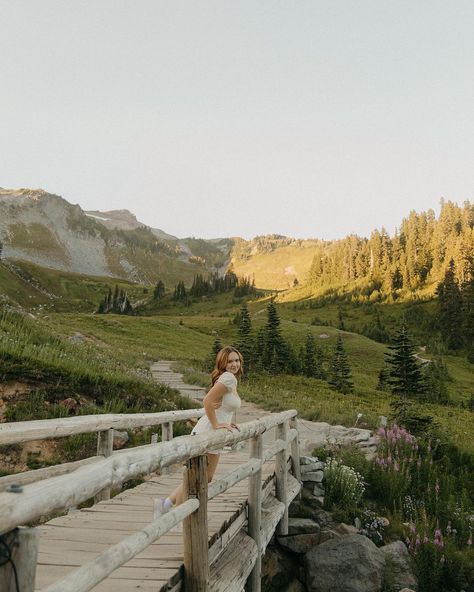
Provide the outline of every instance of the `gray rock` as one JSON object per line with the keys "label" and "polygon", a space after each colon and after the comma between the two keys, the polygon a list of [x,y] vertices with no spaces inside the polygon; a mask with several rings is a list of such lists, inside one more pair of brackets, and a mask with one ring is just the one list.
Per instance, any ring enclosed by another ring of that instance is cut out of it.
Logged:
{"label": "gray rock", "polygon": [[330,513],[322,509],[318,509],[314,511],[312,516],[315,521],[322,527],[332,525],[333,521],[332,517]]}
{"label": "gray rock", "polygon": [[384,565],[384,556],[371,540],[361,535],[354,535],[340,536],[325,542],[307,552],[303,559],[306,570],[306,582],[309,592],[380,592],[382,584]]}
{"label": "gray rock", "polygon": [[333,539],[342,536],[342,535],[339,531],[334,528],[329,528],[325,527],[321,529],[320,539],[320,543],[322,543]]}
{"label": "gray rock", "polygon": [[313,490],[313,494],[314,496],[319,497],[324,496],[325,491],[323,486],[319,484],[315,484]]}
{"label": "gray rock", "polygon": [[281,549],[275,546],[269,546],[262,558],[262,588],[267,590],[274,589],[280,590],[291,583],[298,570],[293,558]]}
{"label": "gray rock", "polygon": [[306,534],[319,533],[320,527],[318,523],[313,520],[308,518],[303,518],[293,517],[288,519],[288,535]]}
{"label": "gray rock", "polygon": [[357,534],[360,532],[359,531],[355,526],[343,523],[339,523],[334,526],[334,531],[341,535]]}
{"label": "gray rock", "polygon": [[384,556],[386,563],[386,567],[387,577],[392,585],[397,590],[403,588],[408,588],[416,591],[418,587],[417,579],[413,573],[411,566],[410,557],[407,549],[405,545],[402,541],[396,541],[380,548],[380,550]]}
{"label": "gray rock", "polygon": [[277,537],[277,540],[280,545],[294,553],[301,554],[307,553],[312,548],[319,544],[320,536],[319,532],[317,533],[304,534],[281,536]]}
{"label": "gray rock", "polygon": [[114,430],[113,433],[113,447],[116,449],[123,447],[129,440],[129,436],[127,432],[126,431],[122,431]]}
{"label": "gray rock", "polygon": [[302,476],[302,480],[305,482],[309,481],[316,482],[322,482],[324,474],[323,471],[319,470],[320,471],[315,471],[309,472],[303,475]]}
{"label": "gray rock", "polygon": [[326,464],[321,461],[316,461],[318,462],[303,465],[300,467],[302,476],[310,472],[322,470],[324,469],[325,465]]}
{"label": "gray rock", "polygon": [[305,465],[314,463],[319,461],[320,460],[316,457],[310,456],[301,456],[300,459],[300,465]]}

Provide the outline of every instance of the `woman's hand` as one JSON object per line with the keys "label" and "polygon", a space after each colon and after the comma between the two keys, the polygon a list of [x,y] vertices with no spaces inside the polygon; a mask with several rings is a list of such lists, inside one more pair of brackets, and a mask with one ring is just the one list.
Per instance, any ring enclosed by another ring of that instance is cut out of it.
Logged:
{"label": "woman's hand", "polygon": [[215,427],[215,429],[226,429],[232,432],[235,429],[239,431],[240,431],[240,429],[237,424],[233,423],[218,423]]}

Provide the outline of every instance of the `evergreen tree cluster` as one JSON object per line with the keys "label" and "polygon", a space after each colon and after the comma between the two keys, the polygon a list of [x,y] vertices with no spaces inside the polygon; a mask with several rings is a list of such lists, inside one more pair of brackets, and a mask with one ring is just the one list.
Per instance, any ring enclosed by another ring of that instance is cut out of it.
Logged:
{"label": "evergreen tree cluster", "polygon": [[309,333],[297,356],[290,343],[284,339],[281,333],[279,316],[275,305],[272,300],[267,307],[267,321],[264,327],[254,336],[252,332],[251,320],[247,305],[243,304],[240,310],[239,317],[238,335],[236,346],[241,352],[244,358],[245,373],[259,371],[274,374],[286,373],[291,374],[300,374],[311,378],[326,379],[337,390],[345,394],[351,392],[353,388],[350,369],[341,336],[339,334],[329,366],[329,372],[325,370],[326,362],[322,349],[316,344],[313,334]]}
{"label": "evergreen tree cluster", "polygon": [[467,201],[461,207],[449,201],[442,201],[440,214],[437,220],[433,210],[421,213],[411,212],[408,218],[404,219],[400,227],[392,238],[384,229],[373,231],[369,239],[353,235],[334,242],[321,242],[313,259],[310,271],[310,284],[316,288],[328,288],[358,280],[364,280],[376,293],[388,295],[398,290],[414,291],[427,284],[440,282],[452,258],[456,265],[456,280],[462,284],[466,282],[472,272],[472,263],[474,259],[474,205]]}
{"label": "evergreen tree cluster", "polygon": [[133,315],[133,309],[126,292],[122,289],[121,289],[116,285],[113,294],[110,286],[106,295],[99,305],[97,313],[102,314],[113,313],[118,314]]}
{"label": "evergreen tree cluster", "polygon": [[176,284],[173,295],[173,300],[177,301],[184,302],[187,300],[187,291],[186,289],[183,281],[179,281],[178,284]]}
{"label": "evergreen tree cluster", "polygon": [[194,297],[199,297],[228,292],[235,288],[238,283],[238,279],[234,272],[229,271],[223,276],[219,276],[217,272],[208,275],[207,279],[204,278],[202,274],[195,274],[192,285],[189,291],[189,294]]}
{"label": "evergreen tree cluster", "polygon": [[471,263],[472,267],[470,273],[466,273],[462,282],[457,279],[455,260],[451,260],[442,281],[437,285],[438,307],[438,323],[443,341],[447,348],[451,350],[466,349],[468,353],[468,359],[474,363],[474,259]]}

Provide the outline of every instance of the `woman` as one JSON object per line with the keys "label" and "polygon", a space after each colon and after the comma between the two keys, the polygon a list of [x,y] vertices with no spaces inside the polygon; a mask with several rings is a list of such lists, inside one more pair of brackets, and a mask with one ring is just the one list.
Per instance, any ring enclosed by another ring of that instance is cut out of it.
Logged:
{"label": "woman", "polygon": [[[238,424],[232,423],[232,416],[241,405],[241,400],[237,392],[237,379],[243,375],[243,357],[237,349],[231,346],[226,346],[219,351],[216,357],[215,367],[211,374],[211,387],[203,401],[205,413],[199,420],[190,435],[195,435],[220,429],[233,430],[239,430]],[[183,487],[181,483],[164,501],[160,498],[155,499],[154,513],[156,518],[183,502]],[[219,460],[220,450],[207,452],[207,471],[208,483],[212,480]]]}

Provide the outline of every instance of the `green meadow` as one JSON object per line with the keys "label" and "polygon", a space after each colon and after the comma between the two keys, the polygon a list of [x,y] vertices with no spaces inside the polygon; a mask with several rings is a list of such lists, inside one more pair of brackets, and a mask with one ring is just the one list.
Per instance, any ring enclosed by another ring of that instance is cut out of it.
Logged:
{"label": "green meadow", "polygon": [[[51,393],[51,398],[56,401],[69,395],[76,397],[85,395],[106,409],[118,409],[120,399],[127,399],[127,409],[138,409],[144,399],[137,393],[155,393],[153,402],[144,404],[147,409],[162,408],[168,404],[182,406],[189,404],[170,391],[153,385],[148,374],[150,363],[162,359],[175,360],[191,381],[207,385],[208,375],[202,367],[217,336],[223,343],[235,343],[237,336],[236,318],[243,300],[228,293],[184,303],[173,302],[169,294],[160,302],[152,301],[153,286],[140,286],[107,278],[88,277],[40,268],[22,262],[22,280],[6,266],[0,265],[0,277],[3,294],[14,304],[20,303],[34,314],[7,311],[6,305],[0,319],[0,351],[3,380],[24,380]],[[408,321],[418,346],[424,346],[434,304],[431,300],[388,304],[352,304],[342,300],[307,300],[289,301],[282,296],[276,300],[283,334],[297,352],[310,331],[326,356],[330,357],[338,332],[342,334],[352,373],[354,392],[347,396],[332,390],[326,381],[298,376],[260,374],[248,377],[241,386],[242,396],[271,411],[296,407],[302,417],[352,426],[361,412],[358,426],[376,427],[380,415],[390,415],[391,394],[375,388],[388,346],[361,334],[378,319],[392,333],[403,317]],[[464,451],[474,452],[472,433],[472,412],[467,408],[474,391],[474,379],[471,365],[461,356],[443,355],[449,374],[450,405],[420,404],[419,412],[432,416],[442,431]],[[128,292],[134,302],[141,302],[136,316],[94,314],[108,287],[113,289],[116,284]],[[254,333],[265,324],[269,293],[248,302]],[[420,349],[420,357],[429,359],[433,355]],[[339,331],[341,309],[345,330]],[[56,407],[50,411],[65,412]],[[28,273],[32,279],[25,282]]]}

